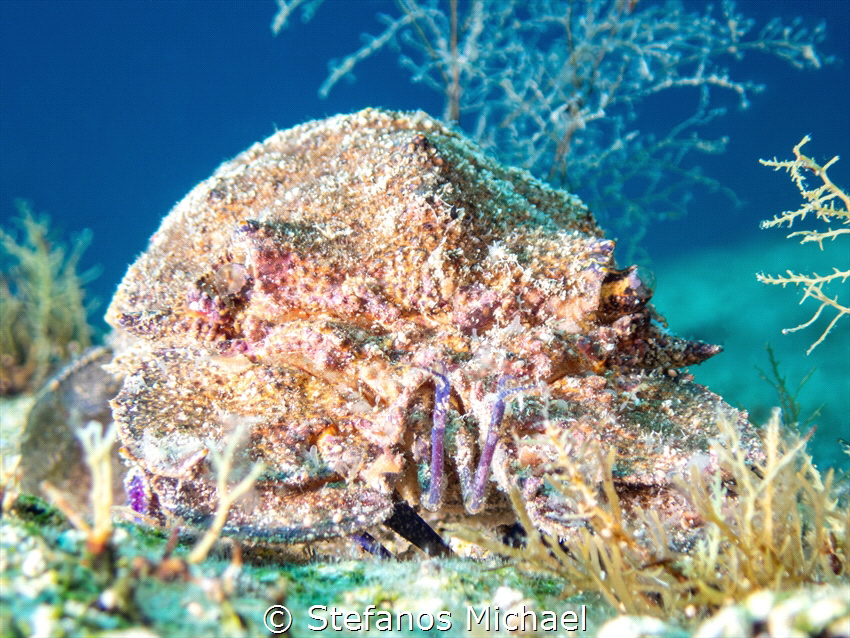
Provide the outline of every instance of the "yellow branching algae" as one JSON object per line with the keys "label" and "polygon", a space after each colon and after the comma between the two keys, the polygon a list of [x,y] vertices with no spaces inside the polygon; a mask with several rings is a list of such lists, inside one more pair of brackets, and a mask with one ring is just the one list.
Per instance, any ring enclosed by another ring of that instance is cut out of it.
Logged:
{"label": "yellow branching algae", "polygon": [[[811,139],[807,136],[793,148],[795,159],[786,161],[770,160],[759,160],[763,165],[787,170],[806,202],[798,210],[784,212],[773,219],[762,222],[762,228],[780,227],[785,223],[789,228],[796,222],[802,222],[810,213],[821,223],[827,225],[818,230],[804,230],[791,233],[788,237],[801,237],[800,243],[815,242],[822,249],[825,240],[835,241],[838,237],[850,235],[850,195],[834,184],[827,174],[828,168],[838,161],[838,155],[822,166],[816,161],[802,153],[801,149]],[[810,297],[820,304],[811,318],[796,327],[785,329],[783,333],[793,332],[808,327],[818,320],[824,310],[836,312],[820,336],[808,349],[807,354],[821,343],[840,319],[850,314],[850,306],[846,300],[847,281],[850,276],[850,271],[833,268],[833,272],[825,275],[796,273],[788,269],[787,276],[758,274],[757,279],[764,283],[786,286],[790,284],[802,288],[803,294],[800,304]],[[821,181],[811,189],[806,187],[808,176],[813,176]],[[843,295],[836,293],[838,284],[845,284]]]}
{"label": "yellow branching algae", "polygon": [[72,357],[91,345],[91,330],[87,320],[88,309],[85,304],[83,286],[95,276],[96,271],[77,272],[79,260],[90,240],[90,233],[84,233],[75,242],[70,250],[53,240],[46,217],[37,217],[26,202],[19,201],[21,237],[0,229],[0,254],[3,258],[3,268],[0,274],[0,395],[13,395],[25,392],[35,392],[50,373]]}
{"label": "yellow branching algae", "polygon": [[[570,453],[570,444],[562,435],[550,430],[561,456],[551,465],[550,481],[563,498],[576,502],[576,520],[581,522],[579,534],[565,539],[546,534],[530,536],[527,546],[513,549],[487,540],[487,535],[458,531],[469,539],[514,558],[525,568],[561,576],[566,583],[565,595],[587,590],[598,590],[620,613],[696,621],[724,605],[740,601],[755,593],[769,591],[776,594],[809,585],[846,585],[850,571],[850,522],[845,503],[839,504],[831,470],[822,475],[814,466],[805,450],[807,438],[799,438],[782,429],[777,410],[763,431],[765,459],[754,463],[746,458],[735,426],[722,416],[718,419],[719,437],[710,444],[722,471],[709,480],[696,466],[676,482],[690,506],[690,523],[702,527],[702,535],[684,552],[671,547],[669,530],[654,510],[641,510],[632,522],[624,516],[612,473],[615,461],[613,452],[602,452],[596,444],[585,449],[582,458]],[[598,481],[581,459],[597,458],[602,469],[601,494],[595,487]],[[511,499],[524,525],[531,523],[520,493],[514,490]]]}

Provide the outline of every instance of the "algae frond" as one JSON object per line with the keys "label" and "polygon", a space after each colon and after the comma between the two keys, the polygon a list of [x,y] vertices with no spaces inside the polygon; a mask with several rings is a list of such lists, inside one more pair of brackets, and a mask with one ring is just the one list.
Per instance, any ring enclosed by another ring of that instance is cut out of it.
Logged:
{"label": "algae frond", "polygon": [[0,334],[0,396],[34,392],[57,367],[91,345],[92,331],[87,317],[94,305],[84,299],[84,286],[99,274],[97,269],[78,272],[80,258],[91,239],[91,232],[85,231],[74,240],[70,248],[55,240],[47,217],[34,214],[29,203],[19,199],[16,203],[20,215],[15,221],[20,227],[20,233],[0,230]]}
{"label": "algae frond", "polygon": [[[701,537],[687,553],[672,550],[665,529],[656,512],[638,511],[635,520],[624,515],[613,481],[614,454],[590,445],[579,457],[566,453],[568,441],[556,441],[563,453],[557,462],[557,472],[551,475],[552,486],[577,505],[577,533],[570,539],[560,539],[542,534],[530,534],[525,548],[508,547],[475,532],[461,532],[464,536],[516,561],[524,569],[564,578],[566,596],[581,591],[597,591],[620,613],[658,617],[691,624],[725,606],[741,602],[756,592],[769,591],[778,594],[807,586],[831,584],[846,587],[850,578],[850,522],[845,503],[840,503],[832,469],[823,474],[816,469],[806,451],[808,436],[801,437],[783,427],[777,410],[762,431],[766,460],[753,467],[744,454],[733,423],[719,417],[720,438],[711,444],[722,471],[708,478],[695,467],[677,485],[693,507],[692,522],[704,526]],[[598,457],[603,475],[600,485],[575,458],[585,458]],[[517,491],[510,496],[521,522],[528,529],[534,529]]]}
{"label": "algae frond", "polygon": [[[786,161],[772,160],[759,160],[763,165],[770,166],[777,170],[783,169],[788,172],[806,202],[797,210],[784,212],[770,220],[762,221],[761,228],[781,227],[785,223],[789,228],[796,222],[801,222],[810,214],[827,227],[816,230],[803,230],[790,233],[787,238],[801,237],[800,243],[815,242],[823,251],[823,242],[829,240],[834,242],[838,237],[850,234],[850,195],[833,183],[827,173],[828,169],[839,160],[838,155],[822,165],[802,153],[801,149],[811,139],[807,135],[793,149],[795,159]],[[831,297],[827,290],[831,284],[834,293],[838,284],[846,284],[850,276],[850,270],[843,270],[834,267],[832,273],[826,275],[797,273],[789,269],[786,276],[758,274],[756,278],[763,283],[785,286],[792,284],[802,288],[803,294],[800,304],[810,297],[820,304],[810,319],[793,328],[784,329],[783,334],[806,328],[816,322],[824,310],[832,310],[836,313],[820,336],[807,350],[807,355],[823,341],[842,316],[850,315],[850,304],[839,297],[848,293],[845,285],[843,293]],[[821,182],[808,189],[806,178],[813,176]]]}

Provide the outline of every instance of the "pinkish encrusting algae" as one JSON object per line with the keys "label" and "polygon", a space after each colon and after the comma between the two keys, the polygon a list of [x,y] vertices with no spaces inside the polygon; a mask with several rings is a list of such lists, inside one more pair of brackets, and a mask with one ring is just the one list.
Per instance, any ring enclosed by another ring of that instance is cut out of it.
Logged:
{"label": "pinkish encrusting algae", "polygon": [[649,302],[652,291],[637,268],[618,269],[610,242],[579,199],[487,158],[467,139],[427,116],[369,109],[283,130],[226,163],[174,208],[124,279],[106,315],[120,342],[111,370],[125,375],[123,388],[112,404],[125,456],[134,468],[133,488],[150,515],[204,525],[212,518],[218,499],[212,453],[223,450],[233,431],[246,431],[237,461],[246,468],[260,461],[266,467],[251,493],[233,506],[223,533],[241,537],[302,541],[362,532],[390,518],[395,503],[405,500],[436,526],[455,519],[493,525],[516,520],[505,490],[518,487],[533,524],[553,535],[569,535],[576,522],[570,505],[546,484],[558,454],[551,437],[567,438],[577,451],[594,442],[618,451],[615,482],[625,508],[657,508],[676,542],[687,543],[698,526],[672,480],[696,465],[709,474],[718,468],[708,446],[719,414],[737,424],[743,443],[755,459],[762,452],[746,417],[678,370],[717,354],[719,347],[672,337]]}

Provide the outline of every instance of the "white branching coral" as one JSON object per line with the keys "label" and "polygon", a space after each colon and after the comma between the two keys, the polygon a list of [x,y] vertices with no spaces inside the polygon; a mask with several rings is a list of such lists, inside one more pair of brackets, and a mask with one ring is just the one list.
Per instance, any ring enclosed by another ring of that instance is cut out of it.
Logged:
{"label": "white branching coral", "polygon": [[[801,222],[811,213],[820,221],[828,225],[825,230],[803,230],[790,233],[788,237],[801,237],[800,243],[816,242],[822,251],[824,240],[836,240],[839,236],[850,234],[850,196],[832,182],[826,172],[838,159],[837,155],[822,166],[802,153],[801,149],[811,139],[806,135],[794,148],[795,159],[786,161],[770,160],[760,160],[761,164],[788,171],[806,202],[797,210],[784,212],[773,219],[762,222],[761,228],[781,227],[784,223],[790,227],[796,222]],[[806,328],[814,323],[825,309],[833,309],[836,313],[821,335],[807,350],[807,354],[820,344],[842,316],[850,315],[850,302],[839,299],[840,295],[830,296],[825,289],[831,284],[846,283],[850,275],[850,270],[833,269],[833,273],[825,275],[796,273],[787,269],[787,276],[758,274],[757,279],[763,283],[785,285],[792,284],[803,288],[802,303],[810,297],[820,304],[810,319],[795,327],[784,329],[784,334]],[[820,180],[820,184],[808,189],[806,179],[812,175]]]}

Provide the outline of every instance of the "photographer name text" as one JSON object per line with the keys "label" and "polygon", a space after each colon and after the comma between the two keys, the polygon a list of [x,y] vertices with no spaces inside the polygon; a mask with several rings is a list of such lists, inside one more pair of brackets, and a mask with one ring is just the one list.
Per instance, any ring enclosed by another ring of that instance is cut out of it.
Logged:
{"label": "photographer name text", "polygon": [[[443,610],[436,613],[380,610],[370,604],[362,612],[319,605],[314,605],[308,609],[311,621],[307,628],[312,631],[405,631],[423,630],[449,631],[456,626],[451,612]],[[523,605],[522,609],[502,610],[498,607],[479,607],[467,606],[462,623],[466,631],[481,630],[489,632],[506,631],[540,631],[544,632],[565,631],[571,632],[586,631],[586,605],[580,605],[578,609],[558,612],[547,610],[532,610]]]}

